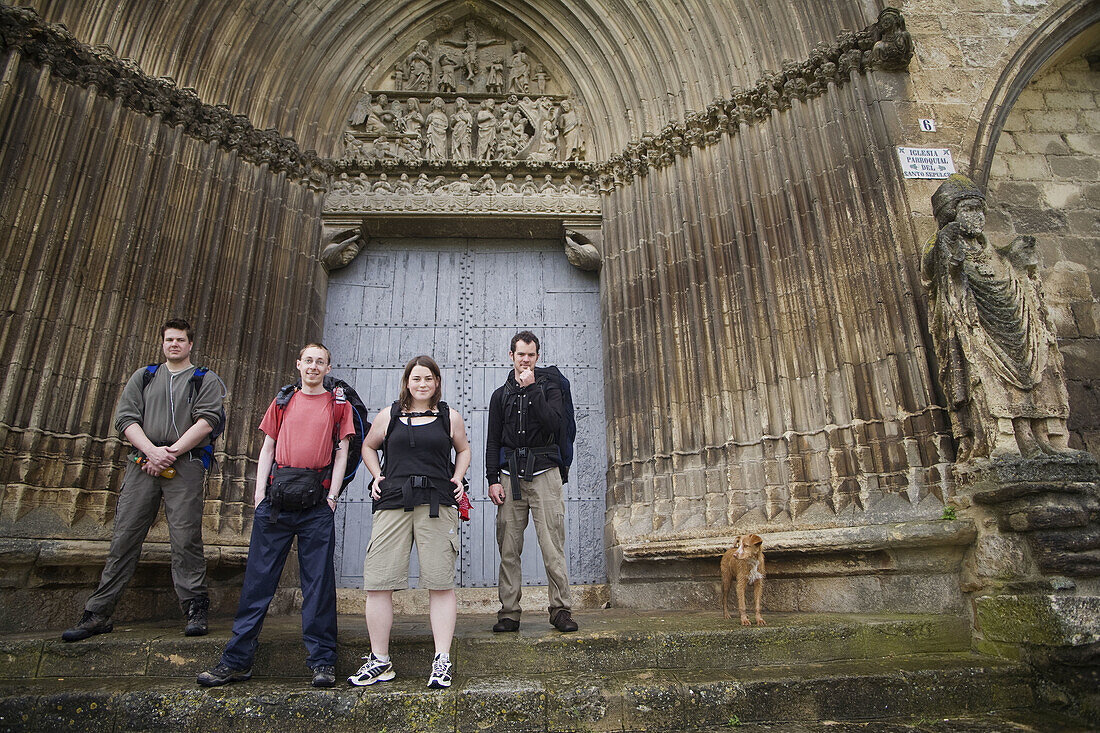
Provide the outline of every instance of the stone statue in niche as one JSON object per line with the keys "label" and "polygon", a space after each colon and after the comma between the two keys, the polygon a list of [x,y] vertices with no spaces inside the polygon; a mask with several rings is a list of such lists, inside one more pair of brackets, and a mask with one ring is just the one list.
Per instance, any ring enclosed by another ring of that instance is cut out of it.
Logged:
{"label": "stone statue in niche", "polygon": [[429,160],[441,161],[447,159],[447,133],[449,122],[444,107],[443,98],[437,97],[432,100],[431,109],[426,118],[427,127],[425,157]]}
{"label": "stone statue in niche", "polygon": [[495,144],[497,120],[494,110],[494,100],[487,99],[482,102],[477,114],[477,129],[478,133],[476,154],[477,160],[491,160],[495,151]]}
{"label": "stone statue in niche", "polygon": [[563,160],[580,160],[584,158],[580,115],[575,108],[571,100],[566,99],[561,102],[557,125],[560,132],[560,137],[563,142],[562,155]]}
{"label": "stone statue in niche", "polygon": [[438,91],[443,92],[455,92],[457,89],[456,71],[458,67],[458,62],[446,54],[442,54],[438,60],[440,70],[439,77]]}
{"label": "stone statue in niche", "polygon": [[904,18],[898,9],[889,6],[881,12],[873,29],[874,43],[866,58],[872,66],[888,71],[905,71],[914,53],[913,41],[906,29]]}
{"label": "stone statue in niche", "polygon": [[455,110],[451,118],[452,142],[452,154],[454,159],[460,161],[467,161],[471,159],[471,145],[473,121],[473,117],[467,102],[464,98],[460,97],[455,100]]}
{"label": "stone statue in niche", "polygon": [[922,259],[922,279],[930,294],[930,327],[939,363],[940,379],[948,402],[953,432],[959,443],[957,461],[1022,454],[1026,458],[1068,452],[1068,400],[1062,360],[1036,271],[1037,258],[1035,237],[1024,236],[1002,246],[993,245],[985,236],[985,195],[968,177],[956,174],[941,184],[931,199],[939,230],[926,246]]}
{"label": "stone statue in niche", "polygon": [[500,44],[505,42],[498,39],[492,39],[481,41],[477,40],[475,29],[472,24],[467,23],[465,27],[462,41],[440,40],[441,44],[448,45],[462,50],[462,61],[468,84],[472,85],[474,80],[480,69],[477,54],[479,49],[486,46]]}
{"label": "stone statue in niche", "polygon": [[401,64],[398,64],[392,76],[394,83],[394,89],[401,92],[404,88],[404,84],[405,72]]}
{"label": "stone statue in niche", "polygon": [[485,85],[486,93],[493,94],[504,94],[504,68],[503,57],[498,55],[493,57],[488,65]]}
{"label": "stone statue in niche", "polygon": [[429,54],[430,47],[427,40],[419,40],[416,45],[414,51],[409,54],[405,60],[407,83],[407,89],[414,91],[426,91],[430,88],[432,64]]}
{"label": "stone statue in niche", "polygon": [[507,91],[527,94],[529,89],[529,65],[524,43],[515,40],[512,44],[513,55],[511,59]]}
{"label": "stone statue in niche", "polygon": [[351,231],[346,233],[345,237],[326,246],[321,255],[321,261],[326,271],[330,272],[348,266],[362,249],[364,242],[358,231]]}

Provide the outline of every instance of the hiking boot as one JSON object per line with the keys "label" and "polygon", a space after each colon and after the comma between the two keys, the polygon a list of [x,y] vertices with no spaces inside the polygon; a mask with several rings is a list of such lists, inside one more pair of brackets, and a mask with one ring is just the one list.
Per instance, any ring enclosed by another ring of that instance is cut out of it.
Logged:
{"label": "hiking boot", "polygon": [[82,640],[98,634],[109,633],[113,630],[113,625],[108,616],[85,610],[82,615],[80,622],[75,626],[64,631],[61,638],[66,642],[70,642]]}
{"label": "hiking boot", "polygon": [[449,659],[445,659],[438,653],[434,658],[432,667],[432,671],[427,685],[429,688],[442,689],[450,687],[452,682],[451,672],[452,666]]}
{"label": "hiking boot", "polygon": [[191,599],[185,603],[187,623],[184,632],[187,637],[207,635],[208,631],[207,617],[210,603],[209,598],[204,596]]}
{"label": "hiking boot", "polygon": [[202,673],[197,676],[196,680],[198,684],[207,687],[219,686],[231,683],[249,680],[252,676],[251,669],[247,669],[241,670],[232,668],[223,663],[219,663],[212,669]]}
{"label": "hiking boot", "polygon": [[381,661],[372,654],[362,658],[367,660],[356,673],[348,678],[349,683],[356,686],[368,686],[380,681],[392,680],[395,676],[391,661]]}
{"label": "hiking boot", "polygon": [[334,686],[336,681],[335,674],[335,669],[333,665],[319,665],[313,668],[313,677],[311,683],[313,687],[324,688],[330,688]]}
{"label": "hiking boot", "polygon": [[518,620],[507,618],[501,618],[492,628],[492,632],[514,632],[518,631],[520,624]]}
{"label": "hiking boot", "polygon": [[559,609],[550,616],[550,623],[557,629],[562,632],[573,632],[578,630],[578,625],[571,615],[570,610],[566,609]]}

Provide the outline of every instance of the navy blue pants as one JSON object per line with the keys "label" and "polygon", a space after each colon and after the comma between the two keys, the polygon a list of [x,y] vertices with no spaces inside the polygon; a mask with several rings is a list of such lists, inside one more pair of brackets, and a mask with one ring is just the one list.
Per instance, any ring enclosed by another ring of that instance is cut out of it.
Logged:
{"label": "navy blue pants", "polygon": [[334,516],[327,503],[323,502],[314,508],[298,512],[281,511],[276,522],[270,520],[271,502],[265,498],[255,511],[244,582],[233,627],[233,636],[222,655],[221,662],[235,669],[251,668],[262,625],[282,573],[294,536],[298,537],[298,554],[303,601],[302,610],[303,640],[308,653],[307,662],[310,667],[336,664],[337,621],[334,561],[335,531]]}

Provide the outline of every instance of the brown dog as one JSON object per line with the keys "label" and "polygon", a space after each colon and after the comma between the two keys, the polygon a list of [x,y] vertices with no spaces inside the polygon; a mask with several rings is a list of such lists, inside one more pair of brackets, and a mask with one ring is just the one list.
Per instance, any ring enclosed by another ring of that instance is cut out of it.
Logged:
{"label": "brown dog", "polygon": [[736,577],[736,585],[741,625],[751,625],[746,612],[745,589],[747,584],[754,584],[755,620],[758,625],[765,625],[761,612],[761,600],[765,573],[764,554],[762,548],[762,539],[758,534],[738,536],[736,544],[725,553],[721,561],[722,587],[722,602],[724,618],[731,618],[728,609],[728,597],[731,585]]}

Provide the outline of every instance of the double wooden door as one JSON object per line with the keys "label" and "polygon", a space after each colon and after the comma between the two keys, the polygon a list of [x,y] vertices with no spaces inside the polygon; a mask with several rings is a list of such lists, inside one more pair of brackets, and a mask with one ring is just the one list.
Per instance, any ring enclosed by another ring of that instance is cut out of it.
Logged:
{"label": "double wooden door", "polygon": [[[541,338],[540,365],[556,364],[571,382],[578,427],[575,464],[565,487],[567,553],[571,583],[596,583],[606,581],[603,547],[606,456],[598,276],[569,266],[559,240],[404,238],[376,239],[346,268],[333,272],[329,282],[324,341],[333,352],[334,374],[354,386],[373,415],[398,397],[404,364],[415,355],[429,354],[441,365],[444,400],[463,415],[474,451],[470,471],[471,521],[462,523],[457,583],[463,587],[496,586],[498,556],[495,537],[495,506],[487,499],[484,466],[486,418],[490,395],[507,377],[509,341],[516,331],[528,328]],[[372,526],[366,467],[362,467],[342,499],[337,515],[337,579],[340,587],[362,587],[362,565]],[[534,586],[547,582],[532,524],[527,527],[523,557],[524,583]],[[418,569],[414,551],[411,580],[415,587]]]}

